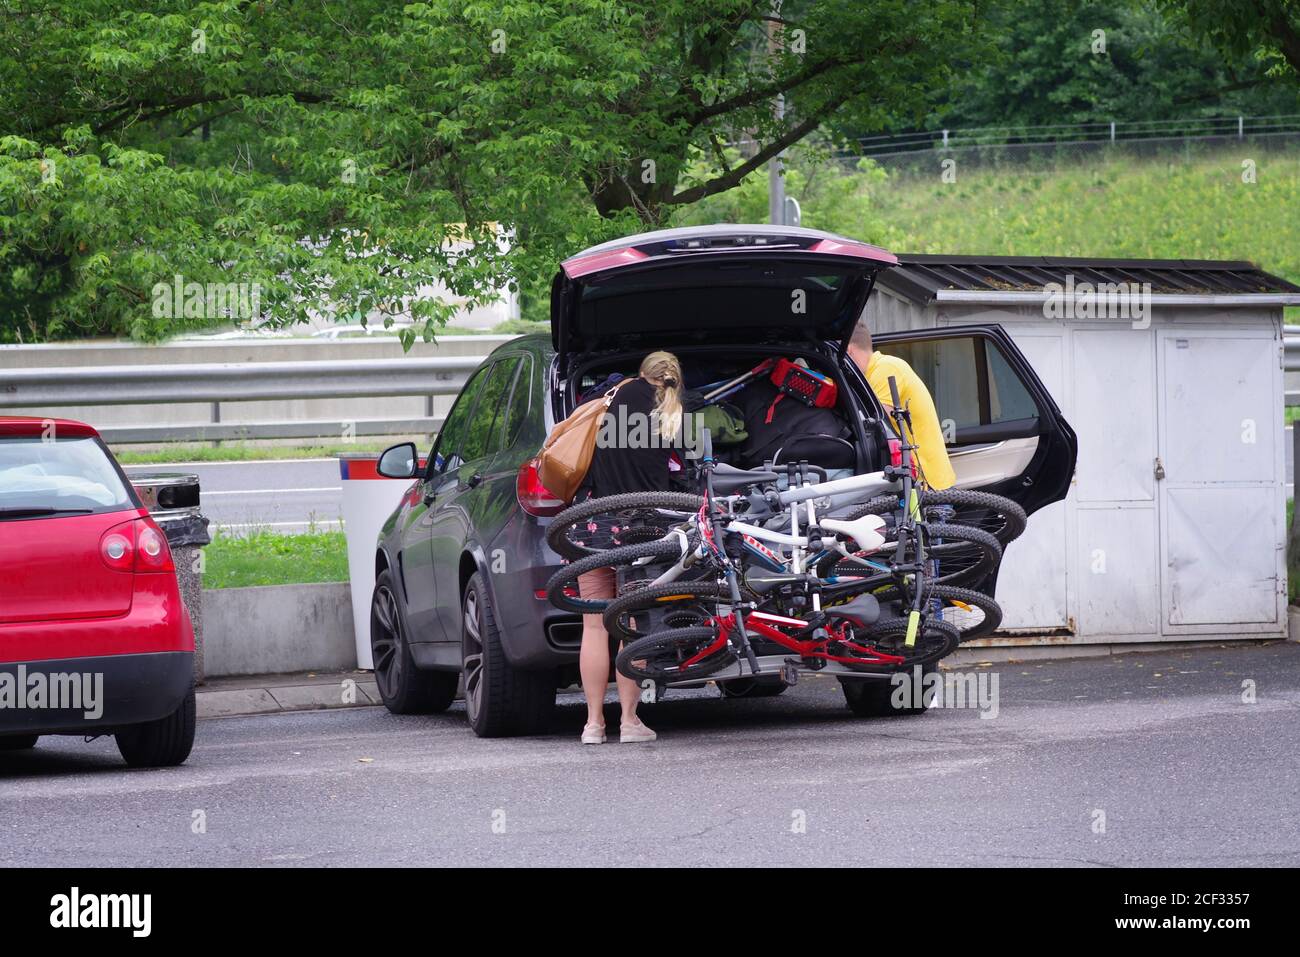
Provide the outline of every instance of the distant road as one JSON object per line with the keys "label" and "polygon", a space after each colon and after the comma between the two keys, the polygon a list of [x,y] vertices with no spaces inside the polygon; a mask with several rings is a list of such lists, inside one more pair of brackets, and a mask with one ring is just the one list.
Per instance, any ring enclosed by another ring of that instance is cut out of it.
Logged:
{"label": "distant road", "polygon": [[227,533],[242,534],[263,529],[276,532],[301,533],[311,530],[337,530],[341,528],[341,491],[338,460],[331,458],[224,462],[172,463],[123,467],[130,476],[152,472],[185,472],[197,474],[200,480],[202,512],[210,519],[214,530],[218,527]]}

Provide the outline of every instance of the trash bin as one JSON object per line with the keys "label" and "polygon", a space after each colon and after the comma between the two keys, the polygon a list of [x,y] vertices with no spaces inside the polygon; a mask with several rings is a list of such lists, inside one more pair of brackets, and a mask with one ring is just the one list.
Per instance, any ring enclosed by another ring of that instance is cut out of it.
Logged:
{"label": "trash bin", "polygon": [[[379,475],[377,471],[379,455],[371,453],[340,453],[339,458],[342,495],[342,516],[346,539],[358,668],[368,670],[373,669],[373,658],[370,643],[370,610],[375,581],[375,553],[380,530],[411,485],[411,480],[392,480]],[[425,461],[422,457],[419,468],[424,468]]]}
{"label": "trash bin", "polygon": [[200,512],[200,483],[197,475],[184,473],[147,473],[131,475],[132,483],[143,504],[166,535],[173,556],[180,592],[191,619],[195,638],[194,675],[196,684],[203,684],[202,597],[203,563],[201,548],[211,542],[208,530],[209,520]]}

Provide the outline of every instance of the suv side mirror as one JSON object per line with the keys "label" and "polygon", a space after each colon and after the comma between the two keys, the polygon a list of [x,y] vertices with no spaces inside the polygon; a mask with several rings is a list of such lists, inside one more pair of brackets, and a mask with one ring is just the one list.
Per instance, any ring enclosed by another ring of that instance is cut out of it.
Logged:
{"label": "suv side mirror", "polygon": [[415,477],[418,469],[418,453],[414,444],[409,442],[392,446],[385,450],[379,458],[376,469],[379,475],[387,478],[400,479],[409,479]]}

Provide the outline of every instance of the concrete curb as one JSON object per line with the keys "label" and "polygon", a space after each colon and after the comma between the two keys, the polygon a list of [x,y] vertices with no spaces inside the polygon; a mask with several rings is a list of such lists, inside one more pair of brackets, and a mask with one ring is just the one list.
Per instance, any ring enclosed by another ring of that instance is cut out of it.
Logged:
{"label": "concrete curb", "polygon": [[382,703],[373,676],[366,672],[351,672],[332,675],[313,674],[253,676],[245,678],[220,679],[198,689],[196,694],[197,714],[200,719],[272,713],[376,706]]}

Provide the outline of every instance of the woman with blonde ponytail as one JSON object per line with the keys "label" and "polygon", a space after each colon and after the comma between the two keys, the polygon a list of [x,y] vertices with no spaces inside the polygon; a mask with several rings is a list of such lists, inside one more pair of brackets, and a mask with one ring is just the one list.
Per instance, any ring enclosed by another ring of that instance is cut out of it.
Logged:
{"label": "woman with blonde ponytail", "polygon": [[[645,356],[635,380],[619,385],[599,433],[590,468],[574,501],[632,492],[670,490],[669,462],[674,448],[679,445],[682,431],[682,370],[676,355],[660,350]],[[580,673],[589,713],[581,738],[583,744],[605,743],[604,698],[609,678],[611,657],[610,638],[599,614],[585,614],[580,655]],[[641,690],[632,679],[616,674],[621,710],[620,743],[652,742],[657,736],[635,715]],[[612,568],[602,568],[578,577],[579,593],[586,598],[613,598],[616,578]],[[612,546],[614,529],[592,522],[585,545],[596,549]]]}

